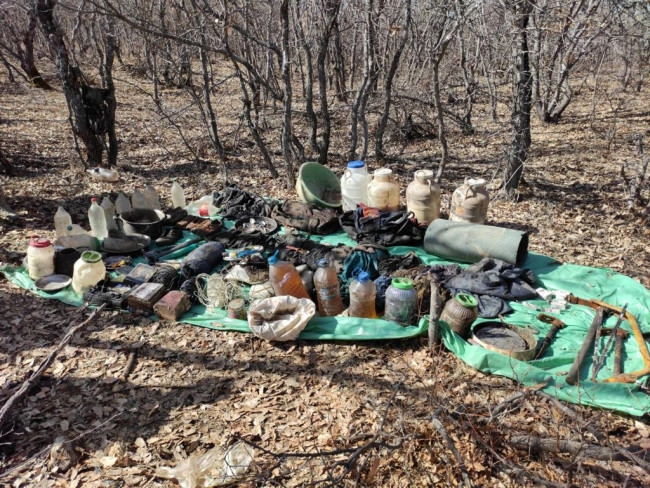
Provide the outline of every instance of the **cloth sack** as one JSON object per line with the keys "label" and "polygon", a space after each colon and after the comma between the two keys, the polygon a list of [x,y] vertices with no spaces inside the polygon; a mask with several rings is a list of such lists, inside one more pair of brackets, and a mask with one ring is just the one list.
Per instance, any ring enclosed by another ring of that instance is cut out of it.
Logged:
{"label": "cloth sack", "polygon": [[288,341],[295,340],[316,312],[316,305],[310,299],[300,299],[290,296],[278,296],[255,301],[251,303],[248,314],[248,323],[252,333],[259,338],[271,341]]}

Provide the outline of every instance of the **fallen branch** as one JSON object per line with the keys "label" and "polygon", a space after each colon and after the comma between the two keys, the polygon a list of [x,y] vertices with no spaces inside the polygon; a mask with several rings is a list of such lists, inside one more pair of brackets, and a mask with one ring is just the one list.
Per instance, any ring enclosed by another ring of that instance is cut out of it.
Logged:
{"label": "fallen branch", "polygon": [[52,350],[38,368],[6,402],[0,410],[0,428],[4,423],[6,418],[12,407],[20,401],[33,387],[60,352],[71,340],[74,334],[89,324],[94,318],[105,306],[103,303],[101,306],[94,310],[88,318],[83,322],[71,328],[62,339],[55,349]]}
{"label": "fallen branch", "polygon": [[453,441],[448,434],[436,413],[434,413],[432,417],[432,424],[434,428],[443,439],[456,459],[459,466],[465,487],[470,488],[472,485],[468,475],[464,461],[461,457]]}
{"label": "fallen branch", "polygon": [[625,455],[616,451],[615,449],[582,442],[563,439],[551,438],[542,438],[534,436],[525,435],[523,436],[512,436],[510,439],[510,444],[519,449],[526,450],[530,452],[539,451],[554,453],[564,453],[595,460],[606,461],[610,461],[614,460],[618,461],[627,460]]}
{"label": "fallen branch", "polygon": [[137,350],[130,350],[128,357],[127,362],[123,371],[119,378],[122,382],[126,381],[133,370],[135,365],[137,354]]}

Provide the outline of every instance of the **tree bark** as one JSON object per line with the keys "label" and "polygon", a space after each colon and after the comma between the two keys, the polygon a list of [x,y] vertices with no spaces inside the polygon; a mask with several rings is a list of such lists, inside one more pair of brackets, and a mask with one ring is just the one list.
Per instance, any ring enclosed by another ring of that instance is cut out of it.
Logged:
{"label": "tree bark", "polygon": [[384,81],[384,105],[382,115],[377,127],[375,135],[375,156],[378,161],[384,158],[383,142],[383,138],[385,130],[389,117],[392,100],[392,91],[393,81],[403,52],[410,34],[411,20],[411,0],[406,0],[406,20],[403,29],[403,33],[399,44],[394,54],[387,74]]}
{"label": "tree bark", "polygon": [[504,183],[505,191],[508,197],[514,200],[518,199],[518,188],[523,173],[524,165],[528,158],[531,142],[531,128],[530,121],[532,82],[529,54],[527,27],[534,4],[534,0],[514,0],[508,4],[514,16],[513,24],[516,30],[515,67],[515,80],[511,121],[513,128],[513,132],[505,174]]}
{"label": "tree bark", "polygon": [[37,22],[35,6],[33,3],[28,10],[28,25],[26,30],[22,39],[22,44],[19,48],[19,60],[21,67],[26,74],[31,84],[36,87],[46,90],[52,90],[52,88],[44,79],[35,65],[34,54],[34,39],[36,32]]}
{"label": "tree bark", "polygon": [[292,187],[295,181],[295,177],[293,165],[292,145],[292,90],[290,66],[291,60],[290,56],[289,35],[289,0],[282,0],[280,8],[282,42],[281,69],[281,75],[283,86],[283,115],[281,141],[282,150],[285,162],[286,172],[286,185],[287,189]]}

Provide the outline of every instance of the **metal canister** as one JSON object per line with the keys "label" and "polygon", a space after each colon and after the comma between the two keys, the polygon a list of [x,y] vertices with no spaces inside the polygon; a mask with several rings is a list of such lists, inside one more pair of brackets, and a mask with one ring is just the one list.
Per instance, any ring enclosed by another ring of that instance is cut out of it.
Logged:
{"label": "metal canister", "polygon": [[242,299],[236,299],[228,302],[227,313],[229,318],[237,319],[242,320],[246,320],[246,316],[245,301]]}

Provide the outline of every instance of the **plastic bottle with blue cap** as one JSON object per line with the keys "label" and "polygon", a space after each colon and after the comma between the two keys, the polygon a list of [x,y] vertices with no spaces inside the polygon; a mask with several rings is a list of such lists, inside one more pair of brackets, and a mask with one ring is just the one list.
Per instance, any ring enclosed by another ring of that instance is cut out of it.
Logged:
{"label": "plastic bottle with blue cap", "polygon": [[309,295],[301,279],[300,275],[296,269],[291,263],[279,260],[277,252],[268,259],[269,267],[269,280],[274,290],[276,296],[292,296],[296,298],[303,298],[310,299]]}
{"label": "plastic bottle with blue cap", "polygon": [[349,289],[350,297],[350,304],[348,312],[349,316],[353,317],[370,318],[377,318],[375,302],[376,298],[376,288],[374,283],[370,278],[369,274],[365,271],[360,271],[355,279],[351,284]]}

